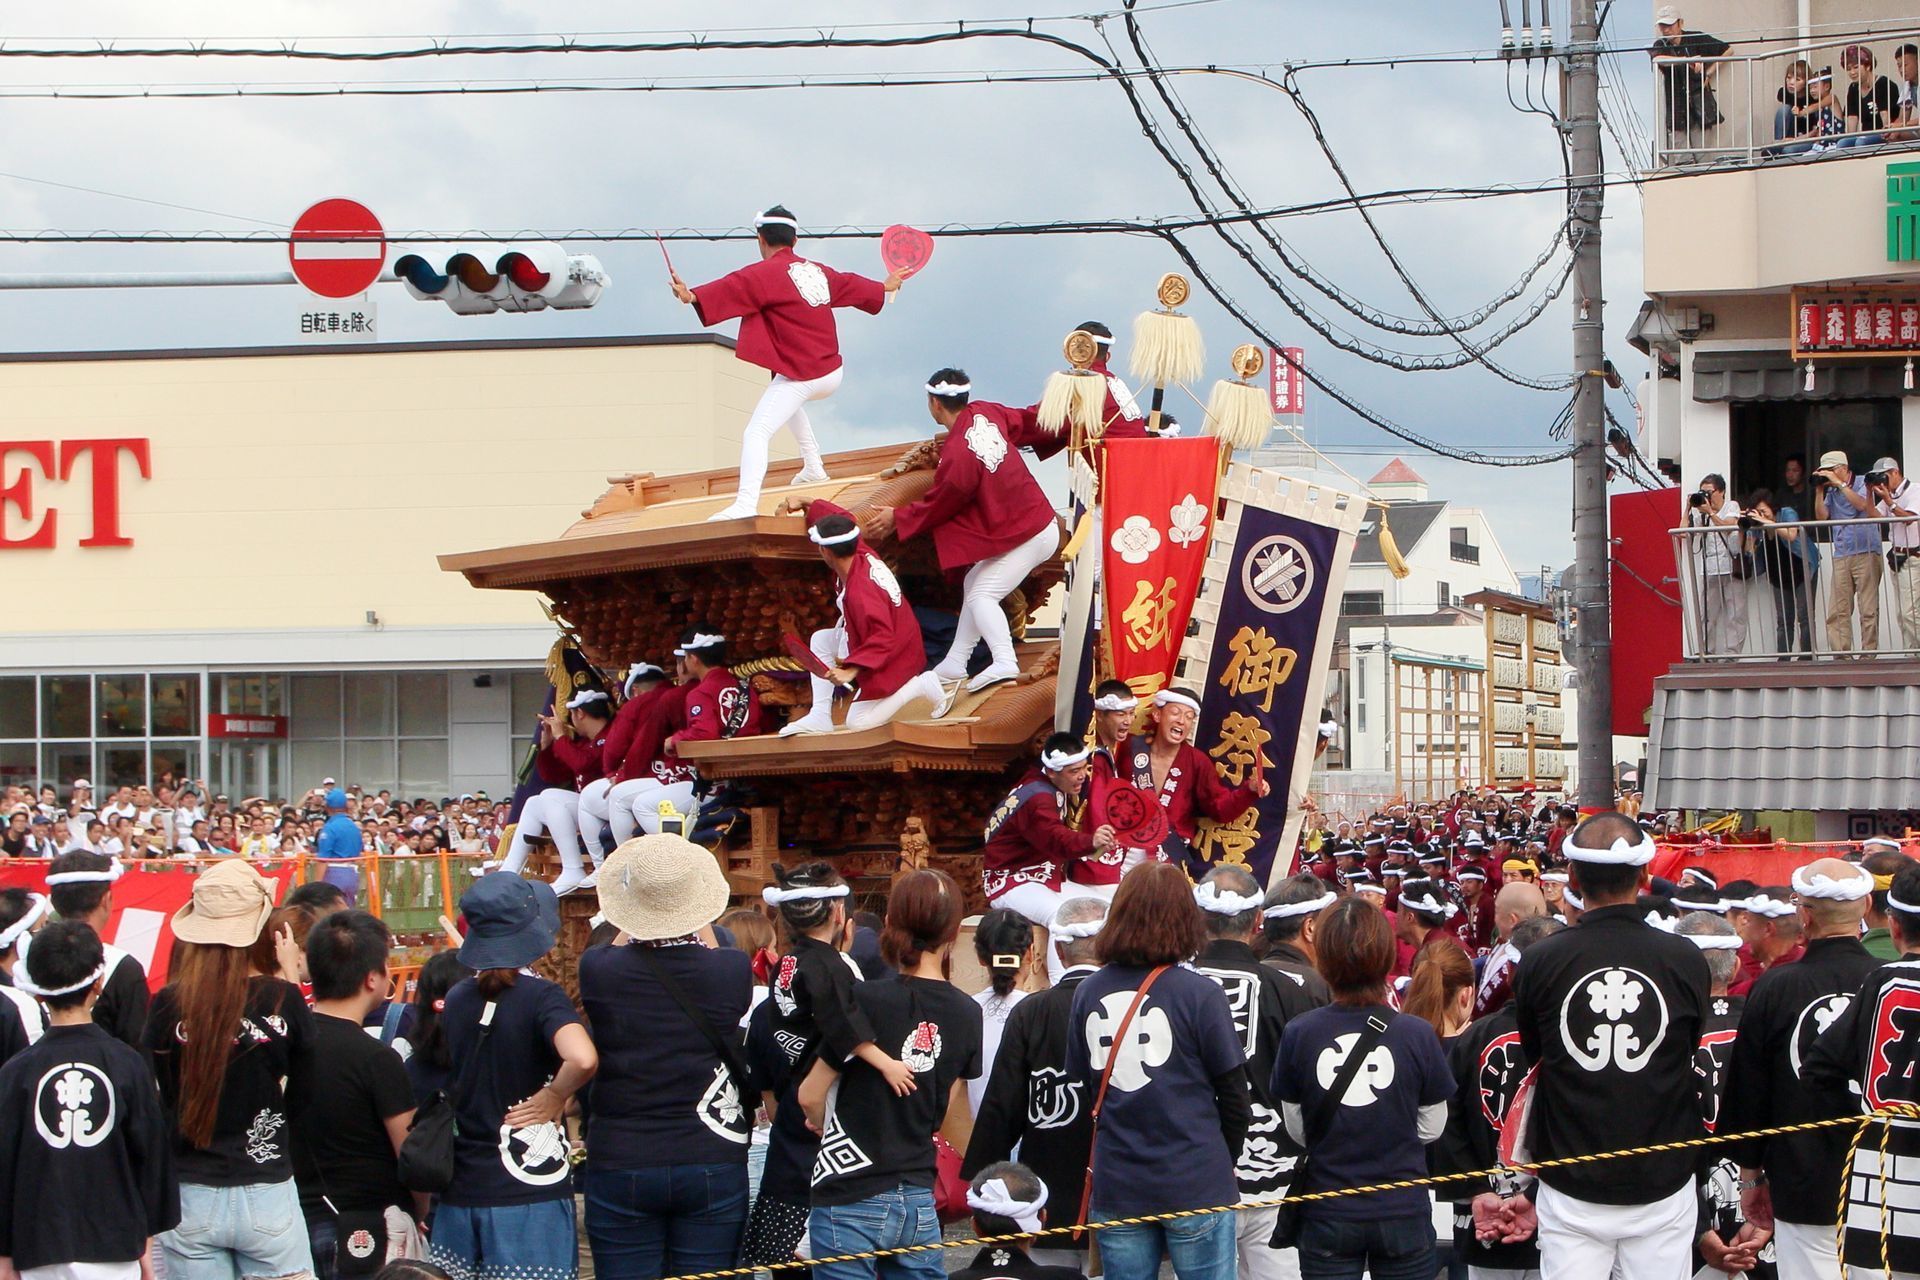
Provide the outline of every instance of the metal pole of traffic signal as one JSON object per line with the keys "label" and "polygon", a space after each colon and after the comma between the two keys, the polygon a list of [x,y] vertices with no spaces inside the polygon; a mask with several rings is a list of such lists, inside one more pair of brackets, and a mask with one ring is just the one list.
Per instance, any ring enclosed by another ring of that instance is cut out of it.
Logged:
{"label": "metal pole of traffic signal", "polygon": [[1611,688],[1610,552],[1606,482],[1606,447],[1601,225],[1604,194],[1598,95],[1598,24],[1595,0],[1571,0],[1570,42],[1566,50],[1565,117],[1570,153],[1568,214],[1573,245],[1573,366],[1576,384],[1573,418],[1573,532],[1575,553],[1572,600],[1576,625],[1578,806],[1586,813],[1613,807]]}

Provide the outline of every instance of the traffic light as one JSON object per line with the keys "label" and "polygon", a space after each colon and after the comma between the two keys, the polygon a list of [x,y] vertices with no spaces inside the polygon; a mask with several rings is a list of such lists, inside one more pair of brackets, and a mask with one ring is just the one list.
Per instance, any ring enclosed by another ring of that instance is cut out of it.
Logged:
{"label": "traffic light", "polygon": [[594,306],[611,279],[595,256],[568,254],[563,246],[548,242],[519,244],[458,244],[426,247],[398,255],[392,271],[416,299],[444,301],[456,314],[485,314],[498,311],[531,312],[547,309],[584,309]]}

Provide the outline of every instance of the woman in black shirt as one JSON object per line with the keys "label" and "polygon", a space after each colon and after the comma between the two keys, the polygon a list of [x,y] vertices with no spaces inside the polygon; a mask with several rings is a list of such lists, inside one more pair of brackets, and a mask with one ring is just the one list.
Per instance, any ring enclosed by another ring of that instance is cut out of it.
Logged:
{"label": "woman in black shirt", "polygon": [[445,998],[453,986],[473,973],[459,958],[457,951],[438,951],[421,966],[414,1003],[407,1011],[397,1031],[393,1046],[404,1057],[417,1106],[425,1104],[435,1093],[447,1087],[452,1072],[443,1018]]}
{"label": "woman in black shirt", "polygon": [[[860,983],[853,988],[854,998],[874,1033],[873,1043],[912,1074],[910,1090],[897,1092],[882,1069],[862,1058],[817,1060],[798,1094],[810,1121],[822,1131],[822,1143],[814,1168],[809,1232],[811,1257],[818,1258],[939,1241],[940,1230],[932,1192],[937,1164],[933,1137],[938,1130],[960,1151],[967,1148],[971,1125],[964,1082],[980,1074],[982,1015],[978,1005],[947,980],[963,907],[955,883],[941,871],[916,870],[899,879],[893,888],[881,940],[884,957],[900,971],[895,979]],[[814,1280],[870,1280],[883,1270],[890,1276],[944,1280],[944,1265],[936,1251],[814,1266]]]}
{"label": "woman in black shirt", "polygon": [[244,861],[221,862],[198,876],[190,903],[172,918],[176,947],[167,986],[154,998],[144,1036],[173,1131],[181,1202],[180,1226],[160,1236],[169,1280],[228,1280],[235,1275],[285,1276],[312,1267],[307,1231],[294,1183],[287,1129],[291,1113],[306,1098],[312,1064],[313,1022],[297,987],[262,973],[250,954],[273,912],[273,885]]}
{"label": "woman in black shirt", "polygon": [[735,1262],[747,1213],[747,1161],[753,1119],[744,1076],[740,1026],[752,1000],[752,961],[742,950],[708,948],[697,935],[728,907],[729,889],[711,853],[675,834],[642,835],[616,848],[598,874],[601,912],[630,942],[586,950],[579,962],[580,994],[602,1062],[594,1087],[585,1222],[597,1276],[634,1280],[728,1268]]}

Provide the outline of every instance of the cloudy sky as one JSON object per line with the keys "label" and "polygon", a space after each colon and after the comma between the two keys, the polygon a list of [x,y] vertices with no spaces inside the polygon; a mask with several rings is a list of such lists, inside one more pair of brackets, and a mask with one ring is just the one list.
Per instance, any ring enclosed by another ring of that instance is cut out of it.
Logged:
{"label": "cloudy sky", "polygon": [[[1195,202],[1145,138],[1112,81],[728,92],[578,92],[509,96],[263,98],[251,93],[284,86],[685,85],[931,73],[1086,71],[1075,54],[1021,41],[975,40],[910,50],[809,49],[449,58],[370,63],[237,59],[0,59],[0,95],[123,87],[243,89],[211,100],[14,98],[0,174],[0,227],[16,230],[280,231],[314,199],[347,195],[372,206],[389,229],[572,232],[570,247],[599,254],[615,284],[592,312],[458,318],[385,285],[376,292],[382,340],[675,332],[694,322],[669,296],[652,243],[592,243],[588,230],[741,227],[758,207],[784,201],[811,227],[1191,217]],[[1103,317],[1123,333],[1175,256],[1153,236],[1090,235],[944,240],[932,265],[882,317],[842,320],[850,377],[815,420],[831,449],[913,437],[925,429],[918,384],[937,365],[964,365],[988,398],[1031,400],[1075,321]],[[451,36],[657,40],[698,31],[720,37],[914,34],[904,21],[1005,18],[1000,0],[650,3],[416,3],[400,6],[186,0],[176,4],[75,3],[10,14],[8,47],[205,42],[349,50],[410,48]],[[1543,101],[1540,70],[1458,62],[1301,69],[1296,80],[1359,191],[1547,183],[1561,173],[1552,122],[1515,108]],[[1496,1],[1143,0],[1141,23],[1161,65],[1281,69],[1281,63],[1490,50],[1500,35]],[[1374,410],[1425,435],[1498,454],[1543,449],[1565,393],[1522,390],[1481,369],[1404,374],[1331,349],[1209,230],[1186,235],[1210,272],[1269,331],[1306,348],[1310,365]],[[305,294],[291,288],[0,293],[0,341],[8,351],[223,346],[290,341]],[[1386,238],[1443,314],[1468,314],[1505,290],[1549,243],[1564,204],[1547,194],[1380,208]],[[1484,506],[1518,571],[1569,558],[1570,464],[1501,471],[1421,454],[1310,390],[1308,438],[1362,479],[1399,453],[1452,500]],[[1189,74],[1173,86],[1255,207],[1329,201],[1341,188],[1288,96],[1247,80]],[[270,271],[286,264],[281,245],[0,245],[0,272]],[[1273,222],[1297,256],[1365,305],[1406,318],[1422,316],[1355,214],[1337,211]],[[1634,382],[1641,363],[1621,338],[1639,303],[1639,204],[1628,184],[1609,188],[1605,241],[1610,355]],[[1568,368],[1570,300],[1563,298],[1495,355],[1507,368],[1538,377]],[[1651,115],[1644,55],[1610,59],[1607,99],[1630,146]],[[673,255],[689,281],[720,274],[745,258],[745,244],[686,245]],[[1120,23],[1065,19],[1038,28],[1134,60]],[[1218,367],[1246,330],[1204,296],[1193,304]],[[873,241],[819,245],[817,257],[879,275]],[[1646,6],[1620,6],[1606,35],[1618,47],[1646,43]],[[1410,352],[1445,354],[1446,340],[1377,334],[1346,316],[1344,328]],[[1324,316],[1342,313],[1282,270],[1265,245],[1259,255]],[[1043,17],[1074,9],[1039,0]]]}

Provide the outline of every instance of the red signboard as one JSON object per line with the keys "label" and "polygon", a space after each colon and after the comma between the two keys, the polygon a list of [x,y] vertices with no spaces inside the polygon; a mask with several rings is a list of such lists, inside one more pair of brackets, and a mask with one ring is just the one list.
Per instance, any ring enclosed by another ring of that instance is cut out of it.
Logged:
{"label": "red signboard", "polygon": [[289,254],[293,272],[300,283],[322,297],[345,298],[365,292],[378,279],[387,252],[382,226],[373,213],[360,203],[344,199],[328,199],[315,204],[300,215],[289,234]]}
{"label": "red signboard", "polygon": [[1673,545],[1669,532],[1682,506],[1677,489],[1609,494],[1610,524],[1614,545],[1611,561],[1612,630],[1616,638],[1631,637],[1631,643],[1616,642],[1612,650],[1612,733],[1635,737],[1647,736],[1654,681],[1682,659],[1682,620]]}
{"label": "red signboard", "polygon": [[1304,349],[1297,347],[1269,349],[1270,392],[1272,410],[1277,415],[1298,415],[1304,412]]}
{"label": "red signboard", "polygon": [[1920,355],[1920,298],[1895,296],[1825,295],[1796,293],[1792,302],[1792,355],[1796,360],[1818,355],[1877,355],[1904,356]]}
{"label": "red signboard", "polygon": [[207,737],[224,739],[241,738],[284,739],[288,736],[288,722],[286,716],[247,715],[207,713]]}

